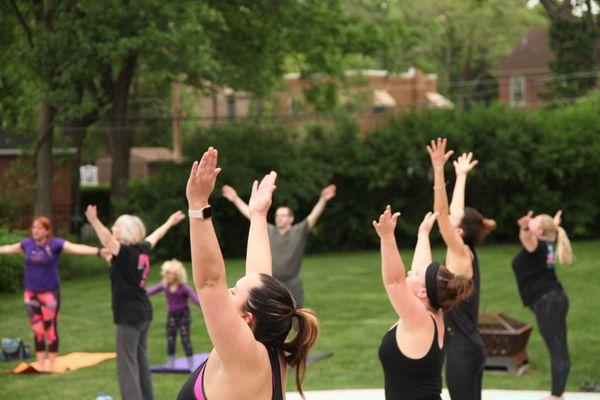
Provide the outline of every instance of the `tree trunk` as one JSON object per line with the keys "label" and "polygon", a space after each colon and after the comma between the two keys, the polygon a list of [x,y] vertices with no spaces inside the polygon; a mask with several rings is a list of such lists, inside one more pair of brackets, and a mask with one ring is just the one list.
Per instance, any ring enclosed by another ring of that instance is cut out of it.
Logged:
{"label": "tree trunk", "polygon": [[35,190],[34,215],[44,215],[52,219],[53,215],[52,209],[53,165],[52,153],[53,141],[52,125],[53,123],[53,109],[47,101],[42,101],[40,107],[38,119],[37,137],[34,156],[35,168]]}
{"label": "tree trunk", "polygon": [[218,122],[218,104],[217,89],[213,86],[211,91],[212,109],[212,126],[215,126]]}
{"label": "tree trunk", "polygon": [[107,116],[109,124],[109,153],[112,161],[111,168],[111,201],[114,207],[114,201],[126,198],[128,189],[130,158],[131,136],[130,130],[127,123],[127,108],[130,88],[137,65],[137,54],[131,54],[125,58],[122,66],[116,79],[114,81],[111,76],[106,76],[103,81],[103,85],[109,95],[111,106],[108,112]]}
{"label": "tree trunk", "polygon": [[129,172],[130,158],[129,156],[131,143],[129,128],[126,121],[127,113],[127,94],[122,93],[112,100],[114,101],[108,113],[109,129],[109,153],[112,161],[111,170],[111,199],[125,198],[127,194],[127,185],[129,178]]}

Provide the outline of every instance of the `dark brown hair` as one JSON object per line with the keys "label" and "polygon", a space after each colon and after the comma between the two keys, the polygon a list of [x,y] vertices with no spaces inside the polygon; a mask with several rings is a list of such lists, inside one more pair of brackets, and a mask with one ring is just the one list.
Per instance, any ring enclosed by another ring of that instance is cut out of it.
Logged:
{"label": "dark brown hair", "polygon": [[454,274],[444,265],[440,265],[437,275],[436,291],[440,308],[444,311],[448,311],[470,296],[473,291],[473,280],[463,276],[458,276]]}
{"label": "dark brown hair", "polygon": [[488,234],[496,228],[496,223],[494,220],[486,218],[474,208],[466,207],[464,209],[464,214],[460,222],[459,226],[463,231],[463,239],[465,243],[472,246],[481,243]]}
{"label": "dark brown hair", "polygon": [[[305,375],[308,352],[317,340],[319,332],[319,325],[315,313],[308,309],[298,309],[289,290],[278,280],[267,274],[260,274],[261,285],[251,289],[247,300],[243,307],[243,311],[250,312],[253,316],[252,329],[256,340],[273,347],[279,351],[289,365],[296,368],[296,385],[299,393],[304,398],[301,385]],[[295,317],[297,320],[296,335],[288,341],[287,338],[292,328],[292,322]]]}
{"label": "dark brown hair", "polygon": [[276,208],[276,211],[280,209],[287,209],[289,213],[290,216],[295,217],[293,210],[289,206],[285,205],[281,205]]}

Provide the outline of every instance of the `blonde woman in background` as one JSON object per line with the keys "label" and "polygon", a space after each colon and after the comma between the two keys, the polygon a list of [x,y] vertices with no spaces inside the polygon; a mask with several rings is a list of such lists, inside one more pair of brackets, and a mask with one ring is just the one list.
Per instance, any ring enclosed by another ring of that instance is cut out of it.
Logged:
{"label": "blonde woman in background", "polygon": [[198,297],[194,290],[187,283],[187,274],[183,263],[175,259],[163,263],[161,270],[161,274],[163,279],[160,283],[149,288],[146,292],[149,297],[162,291],[166,294],[168,312],[166,328],[167,334],[167,350],[168,364],[173,367],[175,363],[175,352],[177,331],[179,330],[184,351],[187,358],[190,371],[193,367],[193,351],[190,338],[190,311],[188,305],[188,299],[200,306]]}
{"label": "blonde woman in background", "polygon": [[552,400],[562,399],[565,389],[570,366],[567,338],[566,320],[568,309],[568,298],[561,285],[555,273],[556,263],[569,264],[574,260],[571,245],[565,230],[561,226],[561,219],[562,211],[558,211],[553,218],[545,213],[533,217],[533,213],[530,211],[517,221],[520,229],[519,237],[523,247],[513,260],[512,265],[517,281],[520,294],[524,305],[530,308],[535,314],[540,332],[550,353],[551,361],[552,388],[551,395],[545,399]]}
{"label": "blonde woman in background", "polygon": [[152,316],[152,307],[144,289],[150,267],[150,252],[170,229],[185,219],[185,214],[180,211],[173,213],[166,222],[148,236],[142,220],[135,216],[125,214],[119,217],[110,230],[98,219],[96,206],[88,205],[86,212],[86,217],[103,245],[112,255],[109,272],[111,284],[113,318],[116,328],[117,373],[122,398],[128,400],[153,400],[152,382],[147,354],[147,335]]}

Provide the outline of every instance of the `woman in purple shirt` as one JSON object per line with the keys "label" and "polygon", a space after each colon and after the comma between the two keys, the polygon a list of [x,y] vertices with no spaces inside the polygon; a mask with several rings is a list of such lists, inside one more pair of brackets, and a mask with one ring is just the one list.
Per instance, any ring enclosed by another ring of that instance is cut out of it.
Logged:
{"label": "woman in purple shirt", "polygon": [[58,270],[61,253],[85,255],[100,255],[101,248],[72,243],[63,239],[52,236],[52,225],[50,219],[44,216],[39,216],[33,219],[31,230],[32,236],[17,243],[0,246],[0,254],[14,254],[25,253],[24,296],[24,301],[34,335],[35,348],[40,372],[53,372],[59,346],[59,340],[57,328],[57,323],[60,304],[60,280]]}
{"label": "woman in purple shirt", "polygon": [[164,279],[160,283],[149,288],[146,292],[149,297],[164,290],[167,300],[167,307],[168,311],[167,322],[167,346],[168,364],[174,367],[175,359],[175,351],[177,330],[180,331],[181,339],[188,362],[191,371],[193,367],[193,351],[190,338],[190,311],[188,305],[188,300],[193,301],[197,306],[201,306],[197,295],[190,287],[187,283],[187,274],[184,265],[176,259],[172,259],[163,263],[161,270],[161,274]]}

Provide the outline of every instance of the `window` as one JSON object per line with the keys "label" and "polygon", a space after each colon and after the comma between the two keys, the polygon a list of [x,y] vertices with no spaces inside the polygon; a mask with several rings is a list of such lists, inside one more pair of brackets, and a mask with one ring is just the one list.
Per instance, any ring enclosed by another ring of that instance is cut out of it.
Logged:
{"label": "window", "polygon": [[234,96],[229,96],[227,99],[227,115],[229,120],[235,120],[236,118],[236,100]]}
{"label": "window", "polygon": [[520,106],[526,104],[525,95],[525,77],[521,76],[514,76],[510,78],[510,102],[511,106]]}

